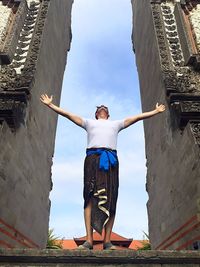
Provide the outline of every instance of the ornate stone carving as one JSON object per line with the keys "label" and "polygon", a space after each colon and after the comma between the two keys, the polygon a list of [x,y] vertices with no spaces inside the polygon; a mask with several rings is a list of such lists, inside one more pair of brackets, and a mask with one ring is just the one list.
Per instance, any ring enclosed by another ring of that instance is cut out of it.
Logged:
{"label": "ornate stone carving", "polygon": [[172,92],[177,92],[177,81],[178,83],[176,72],[174,71],[163,71],[163,79],[165,86],[167,95],[169,96]]}
{"label": "ornate stone carving", "polygon": [[166,92],[169,97],[172,92],[187,92],[189,85],[185,86],[186,84],[186,76],[183,77],[183,74],[179,71],[177,71],[177,67],[183,66],[183,56],[177,30],[174,16],[173,11],[173,5],[168,3],[161,4],[152,4],[152,10],[158,43],[160,55],[161,63],[161,67],[163,71],[163,80],[166,88]]}
{"label": "ornate stone carving", "polygon": [[[178,117],[179,126],[182,130],[190,120],[200,120],[200,73],[193,69],[198,70],[198,65],[200,61],[200,54],[196,48],[196,54],[190,51],[194,51],[194,47],[198,47],[199,41],[199,28],[200,24],[199,17],[199,9],[200,1],[168,1],[164,0],[156,1],[151,1],[153,19],[158,43],[163,80],[166,89],[166,93],[172,108],[174,108]],[[190,23],[191,31],[192,27],[194,32],[192,33],[193,43],[191,41],[188,31],[184,28],[188,27],[188,23]],[[180,29],[184,29],[181,33]],[[194,38],[196,42],[194,45]],[[186,16],[187,20],[183,17]]]}
{"label": "ornate stone carving", "polygon": [[[30,92],[32,85],[34,81],[34,74],[36,69],[36,65],[40,48],[41,38],[46,17],[47,11],[48,11],[49,1],[45,0],[41,1],[37,0],[38,1],[28,1],[28,7],[27,12],[22,28],[21,28],[17,44],[11,64],[7,65],[2,65],[0,72],[0,121],[6,120],[9,125],[12,129],[16,129],[20,124],[23,120],[24,112],[22,112],[26,105],[28,96]],[[18,94],[18,100],[13,96]],[[6,114],[9,114],[9,120]],[[4,113],[6,109],[8,113]],[[8,111],[9,107],[11,111]],[[16,112],[18,108],[19,112]]]}
{"label": "ornate stone carving", "polygon": [[200,53],[200,17],[199,13],[200,9],[200,1],[185,1],[182,3],[176,3],[175,8],[175,14],[177,22],[179,35],[180,36],[181,44],[183,51],[185,62],[186,65],[190,65],[194,67],[194,69],[199,70],[200,70],[200,57],[199,59]]}
{"label": "ornate stone carving", "polygon": [[200,113],[200,102],[187,101],[183,101],[182,103],[181,101],[181,106],[182,112],[184,112],[197,113],[198,116],[200,116],[199,111]]}
{"label": "ornate stone carving", "polygon": [[191,122],[190,125],[191,130],[195,139],[195,141],[199,146],[200,144],[200,122]]}
{"label": "ornate stone carving", "polygon": [[176,110],[178,111],[179,121],[179,126],[182,130],[187,125],[188,121],[197,120],[195,121],[200,121],[200,99],[197,101],[191,99],[191,101],[180,101],[177,107],[177,103],[175,103],[176,105]]}
{"label": "ornate stone carving", "polygon": [[5,1],[0,7],[3,11],[7,11],[5,13],[5,18],[3,13],[2,15],[1,21],[2,23],[2,31],[0,37],[0,55],[1,63],[6,64],[10,64],[13,58],[16,48],[17,43],[19,36],[19,34],[24,23],[25,17],[27,13],[27,8],[28,10],[27,4],[25,0],[22,1],[14,2],[14,0],[12,6],[9,6],[12,1]]}
{"label": "ornate stone carving", "polygon": [[177,29],[176,22],[174,15],[174,5],[169,3],[162,3],[161,6],[162,13],[164,20],[165,30],[167,38],[169,48],[171,56],[172,61],[174,66],[183,66],[184,62],[178,33]]}
{"label": "ornate stone carving", "polygon": [[162,70],[165,71],[172,70],[173,68],[172,63],[170,57],[169,50],[166,44],[167,42],[167,40],[164,28],[164,22],[162,16],[160,4],[154,3],[152,5],[152,13],[155,27],[158,44],[160,53],[160,58]]}

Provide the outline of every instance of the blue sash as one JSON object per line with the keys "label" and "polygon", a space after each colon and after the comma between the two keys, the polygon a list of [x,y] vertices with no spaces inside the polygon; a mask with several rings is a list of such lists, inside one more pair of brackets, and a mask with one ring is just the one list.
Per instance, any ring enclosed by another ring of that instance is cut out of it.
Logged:
{"label": "blue sash", "polygon": [[108,149],[104,148],[100,148],[96,149],[88,149],[86,150],[86,154],[87,156],[91,155],[96,154],[100,155],[99,167],[101,170],[108,171],[110,166],[116,166],[118,161],[117,160],[117,153],[116,151],[112,151]]}

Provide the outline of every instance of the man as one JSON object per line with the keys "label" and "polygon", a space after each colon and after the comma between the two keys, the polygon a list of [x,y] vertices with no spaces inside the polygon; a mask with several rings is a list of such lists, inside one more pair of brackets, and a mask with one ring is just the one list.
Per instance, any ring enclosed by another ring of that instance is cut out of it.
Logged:
{"label": "man", "polygon": [[103,249],[115,249],[115,246],[111,243],[110,238],[114,222],[118,192],[118,186],[119,182],[118,173],[117,142],[117,138],[119,131],[123,130],[138,121],[151,117],[164,111],[166,106],[156,104],[156,108],[154,110],[147,112],[121,120],[117,120],[113,121],[109,120],[109,112],[107,107],[103,105],[97,107],[95,115],[96,120],[82,118],[76,115],[62,109],[52,103],[53,97],[48,97],[45,93],[39,98],[43,103],[56,112],[70,120],[87,131],[87,145],[86,156],[84,164],[84,215],[86,231],[86,241],[78,249],[93,249],[93,228],[99,233],[102,234],[103,227],[105,230]]}

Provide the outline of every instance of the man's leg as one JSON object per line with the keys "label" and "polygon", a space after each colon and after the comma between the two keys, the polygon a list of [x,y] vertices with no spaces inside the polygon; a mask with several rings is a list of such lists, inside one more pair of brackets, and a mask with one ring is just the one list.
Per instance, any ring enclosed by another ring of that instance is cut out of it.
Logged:
{"label": "man's leg", "polygon": [[114,222],[115,217],[115,213],[114,215],[111,215],[108,221],[105,226],[105,230],[104,243],[106,243],[110,242],[110,239],[111,235]]}
{"label": "man's leg", "polygon": [[93,228],[91,226],[91,215],[92,205],[92,201],[90,200],[87,206],[84,210],[85,228],[86,226],[86,241],[87,241],[91,244],[93,244]]}

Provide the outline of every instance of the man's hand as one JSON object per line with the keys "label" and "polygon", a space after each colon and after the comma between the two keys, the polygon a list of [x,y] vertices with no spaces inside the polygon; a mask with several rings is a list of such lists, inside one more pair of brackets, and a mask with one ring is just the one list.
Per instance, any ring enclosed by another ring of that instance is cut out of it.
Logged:
{"label": "man's hand", "polygon": [[124,121],[125,128],[128,127],[134,123],[140,120],[146,119],[151,117],[164,111],[165,109],[165,105],[161,104],[160,106],[157,102],[155,109],[151,111],[142,113],[132,117],[128,118],[127,117]]}
{"label": "man's hand", "polygon": [[49,106],[52,102],[53,98],[52,94],[50,98],[49,98],[47,94],[42,94],[40,98],[41,102],[42,102],[46,105]]}
{"label": "man's hand", "polygon": [[165,105],[161,104],[160,106],[157,102],[156,107],[156,111],[160,113],[161,112],[165,111]]}

